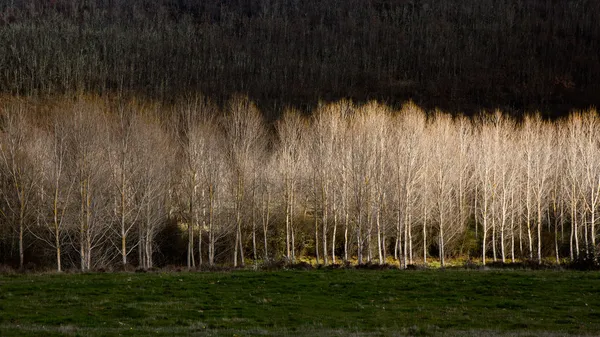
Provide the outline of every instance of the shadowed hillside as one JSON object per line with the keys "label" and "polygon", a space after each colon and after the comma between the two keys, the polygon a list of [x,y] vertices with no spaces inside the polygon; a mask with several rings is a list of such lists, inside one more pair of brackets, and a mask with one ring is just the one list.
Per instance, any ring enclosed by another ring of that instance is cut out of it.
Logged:
{"label": "shadowed hillside", "polygon": [[202,92],[216,102],[224,102],[236,93],[247,94],[271,118],[278,116],[285,106],[293,105],[307,111],[318,102],[350,98],[357,102],[375,99],[397,106],[408,99],[428,108],[438,107],[450,111],[472,112],[499,107],[514,114],[527,110],[541,109],[548,115],[562,114],[572,109],[598,105],[600,88],[600,27],[599,22],[600,2],[583,0],[563,1],[537,0],[446,0],[442,2],[422,0],[345,0],[341,1],[247,0],[84,0],[12,0],[0,5],[0,76],[0,91],[16,94],[50,94],[78,92],[106,93],[111,92],[148,96],[169,101],[177,97]]}

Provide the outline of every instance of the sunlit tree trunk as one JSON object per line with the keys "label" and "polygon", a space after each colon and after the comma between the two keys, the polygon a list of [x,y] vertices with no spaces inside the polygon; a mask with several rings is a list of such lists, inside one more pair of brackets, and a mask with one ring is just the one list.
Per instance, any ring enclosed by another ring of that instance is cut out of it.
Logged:
{"label": "sunlit tree trunk", "polygon": [[14,224],[17,224],[19,255],[19,268],[23,270],[25,258],[25,232],[28,225],[26,219],[31,211],[31,203],[37,188],[38,174],[32,156],[31,141],[35,139],[30,134],[33,128],[26,116],[25,107],[18,103],[14,106],[6,106],[2,119],[3,126],[0,145],[0,154],[2,162],[2,170],[11,187],[3,192],[4,200],[7,210],[2,212],[6,218]]}

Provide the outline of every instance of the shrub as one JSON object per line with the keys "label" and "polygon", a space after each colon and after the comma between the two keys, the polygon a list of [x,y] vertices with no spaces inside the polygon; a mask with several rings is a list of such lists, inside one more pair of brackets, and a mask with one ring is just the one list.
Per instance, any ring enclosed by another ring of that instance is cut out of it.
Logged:
{"label": "shrub", "polygon": [[600,270],[600,247],[595,247],[590,245],[582,249],[581,249],[577,257],[569,264],[569,268],[577,270]]}

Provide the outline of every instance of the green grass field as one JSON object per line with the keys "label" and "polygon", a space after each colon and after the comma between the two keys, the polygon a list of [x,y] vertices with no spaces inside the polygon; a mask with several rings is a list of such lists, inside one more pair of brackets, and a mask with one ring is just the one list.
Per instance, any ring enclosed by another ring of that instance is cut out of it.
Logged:
{"label": "green grass field", "polygon": [[591,335],[600,331],[600,272],[540,271],[427,270],[419,271],[379,270],[317,270],[313,271],[174,273],[62,274],[21,275],[0,275],[0,336],[52,336],[56,335],[129,336],[189,335],[248,336],[259,335],[320,336],[485,335],[551,336],[566,335]]}

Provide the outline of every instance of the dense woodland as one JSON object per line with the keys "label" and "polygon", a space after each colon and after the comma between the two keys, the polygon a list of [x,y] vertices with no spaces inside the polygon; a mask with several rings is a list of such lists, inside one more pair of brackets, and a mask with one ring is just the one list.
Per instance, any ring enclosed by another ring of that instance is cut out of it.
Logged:
{"label": "dense woodland", "polygon": [[0,264],[16,267],[92,270],[120,266],[147,268],[169,265],[205,266],[259,264],[281,261],[292,263],[308,257],[320,264],[396,262],[402,267],[461,257],[487,262],[523,260],[564,262],[592,252],[597,246],[600,188],[600,121],[593,106],[600,104],[600,2],[589,0],[556,1],[546,0],[304,0],[11,0],[0,3],[0,255]]}
{"label": "dense woodland", "polygon": [[79,92],[99,94],[114,93],[149,97],[166,101],[200,92],[222,105],[234,94],[248,95],[271,121],[277,119],[287,105],[309,112],[321,101],[333,102],[343,98],[362,103],[374,99],[398,108],[409,99],[428,109],[437,107],[446,111],[476,113],[482,108],[490,110],[498,108],[512,114],[538,110],[545,115],[554,116],[600,104],[600,2],[595,0],[326,0],[9,0],[0,2],[0,91],[14,94],[37,95]]}
{"label": "dense woodland", "polygon": [[397,111],[375,102],[359,105],[346,101],[318,106],[309,118],[290,108],[270,129],[255,104],[243,96],[230,99],[222,110],[202,97],[170,106],[134,101],[110,100],[94,97],[81,97],[54,104],[7,98],[2,109],[0,149],[2,223],[0,241],[3,263],[22,265],[31,260],[48,267],[92,269],[129,264],[149,269],[159,263],[180,263],[192,267],[220,264],[238,266],[275,260],[294,261],[310,256],[324,264],[398,261],[401,267],[438,260],[444,266],[447,258],[466,256],[486,262],[521,259],[561,261],[574,258],[597,245],[600,191],[600,120],[595,110],[574,113],[557,121],[547,121],[535,114],[516,121],[498,111],[471,118],[438,112],[428,114],[412,103]]}

